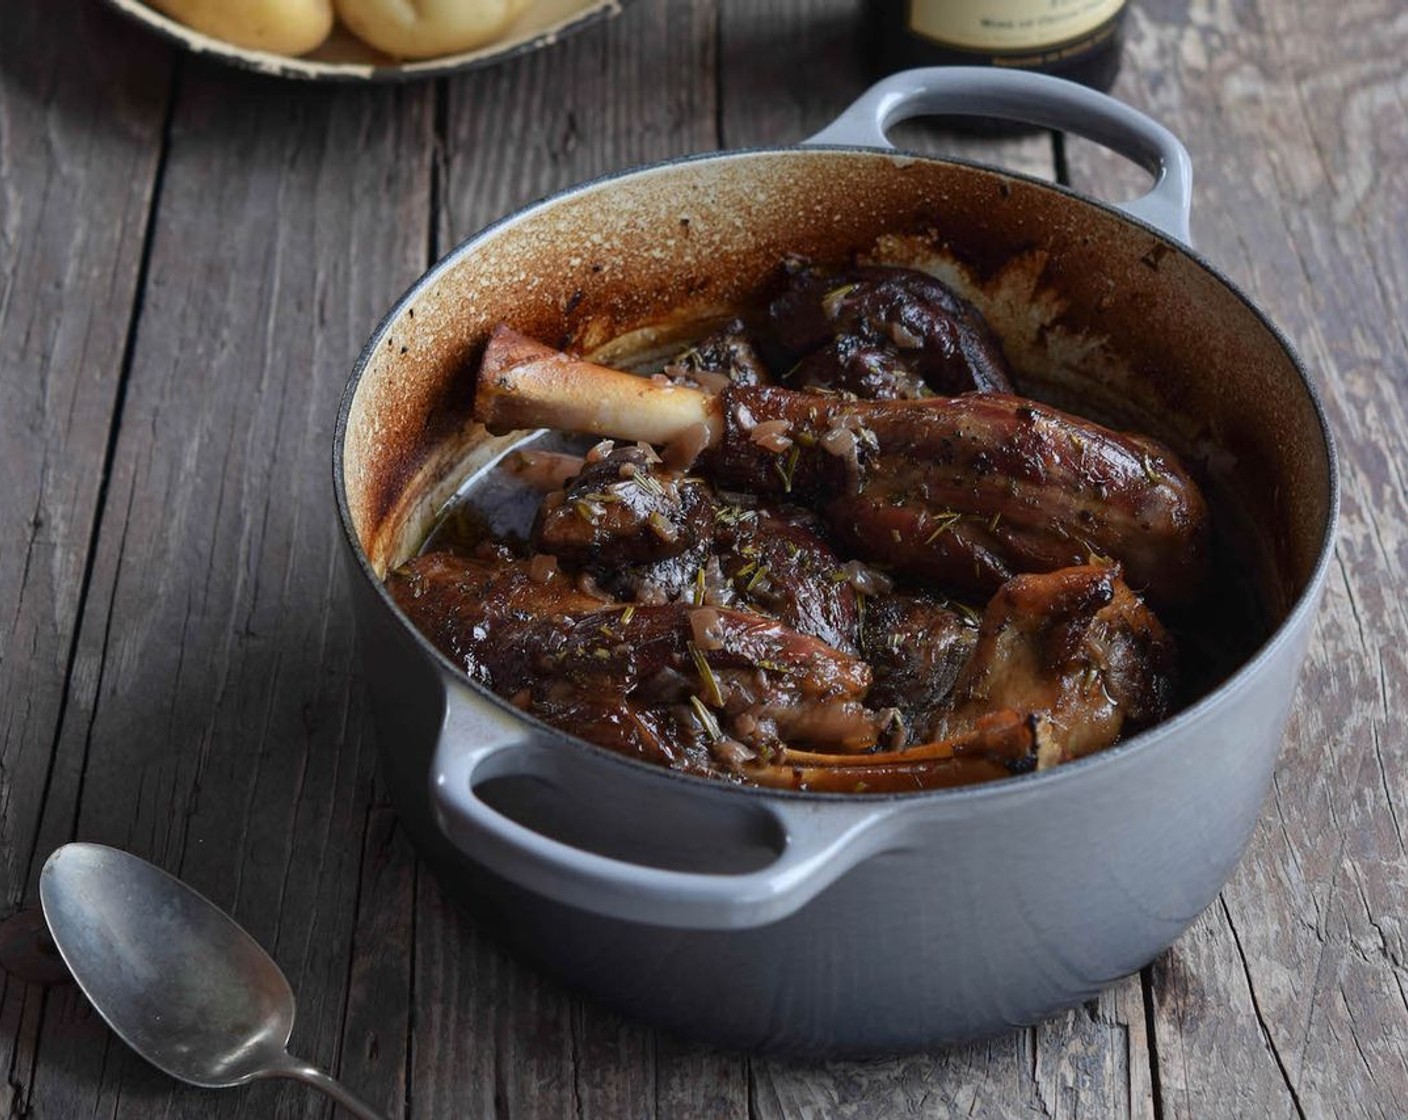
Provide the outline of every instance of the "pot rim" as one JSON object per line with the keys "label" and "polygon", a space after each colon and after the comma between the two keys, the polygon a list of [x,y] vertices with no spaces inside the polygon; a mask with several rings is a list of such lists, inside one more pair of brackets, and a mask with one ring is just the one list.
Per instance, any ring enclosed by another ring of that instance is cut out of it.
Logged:
{"label": "pot rim", "polygon": [[[884,806],[925,802],[954,805],[1024,793],[1038,783],[1043,787],[1076,780],[1099,767],[1117,766],[1162,744],[1203,719],[1243,690],[1266,663],[1273,661],[1317,608],[1337,540],[1340,509],[1340,472],[1337,446],[1321,396],[1296,348],[1266,313],[1235,283],[1193,247],[1113,204],[1035,176],[961,157],[926,154],[903,149],[809,143],[732,149],[689,154],[598,175],[517,208],[466,237],[411,283],[375,326],[355,361],[339,403],[333,444],[333,482],[340,528],[362,578],[371,584],[379,602],[438,668],[447,697],[454,686],[468,691],[478,702],[491,704],[544,736],[606,764],[624,767],[637,778],[683,782],[704,796],[740,796],[797,803]],[[1326,452],[1326,524],[1311,572],[1290,610],[1256,651],[1213,689],[1171,717],[1107,749],[1048,769],[965,786],[864,795],[758,787],[683,772],[627,756],[563,731],[519,709],[468,676],[422,634],[396,606],[384,584],[376,576],[355,532],[346,492],[344,450],[351,407],[367,366],[389,328],[418,296],[482,243],[514,224],[574,196],[614,182],[689,164],[811,152],[828,152],[960,166],[1022,182],[1107,213],[1153,237],[1190,260],[1240,301],[1289,357],[1315,415]]]}

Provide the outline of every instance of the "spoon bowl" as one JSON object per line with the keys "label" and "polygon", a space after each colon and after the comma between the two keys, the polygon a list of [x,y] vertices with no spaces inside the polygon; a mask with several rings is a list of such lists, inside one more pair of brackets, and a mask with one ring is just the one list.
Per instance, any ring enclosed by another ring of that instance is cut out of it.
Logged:
{"label": "spoon bowl", "polygon": [[114,1032],[149,1062],[175,1078],[203,1088],[233,1087],[259,1078],[284,1077],[302,1081],[324,1091],[357,1116],[375,1120],[380,1116],[325,1074],[287,1053],[296,1008],[292,989],[275,962],[251,936],[215,905],[174,877],[132,854],[93,843],[70,843],[54,851],[40,875],[40,901],[57,949],[81,989]]}

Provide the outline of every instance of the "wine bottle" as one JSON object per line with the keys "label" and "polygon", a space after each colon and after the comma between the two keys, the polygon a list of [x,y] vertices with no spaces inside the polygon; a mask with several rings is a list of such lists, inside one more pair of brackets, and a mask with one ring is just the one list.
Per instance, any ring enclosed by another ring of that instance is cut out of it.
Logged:
{"label": "wine bottle", "polygon": [[1103,91],[1111,87],[1119,70],[1126,0],[864,0],[865,35],[874,68],[883,73],[923,66],[948,65],[982,65],[1033,70],[1081,82]]}

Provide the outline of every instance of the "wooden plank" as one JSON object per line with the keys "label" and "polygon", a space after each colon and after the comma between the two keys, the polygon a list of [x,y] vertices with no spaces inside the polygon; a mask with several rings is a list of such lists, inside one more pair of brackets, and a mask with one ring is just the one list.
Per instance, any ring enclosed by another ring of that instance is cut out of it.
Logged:
{"label": "wooden plank", "polygon": [[[30,874],[66,691],[132,310],[135,303],[151,199],[157,179],[170,80],[169,58],[163,49],[82,0],[57,0],[41,7],[14,0],[0,0],[0,264],[0,459],[6,484],[0,490],[0,574],[0,918],[33,900]],[[0,988],[0,1048],[8,1075],[0,1085],[0,1113],[19,1116],[31,1108],[43,992],[7,977]]]}
{"label": "wooden plank", "polygon": [[577,1062],[572,1001],[550,981],[520,963],[449,902],[432,876],[422,875],[418,897],[416,931],[416,989],[418,993],[413,1077],[414,1115],[425,1120],[447,1120],[467,1116],[551,1117],[570,1120],[580,1114],[577,1105]]}
{"label": "wooden plank", "polygon": [[[338,1066],[357,896],[362,855],[373,777],[354,665],[328,474],[337,401],[357,350],[386,306],[426,264],[432,114],[431,90],[293,86],[188,60],[184,65],[132,367],[55,774],[43,822],[41,850],[73,835],[127,847],[178,873],[244,923],[282,965],[299,999],[293,1050],[327,1069]],[[106,1032],[58,1013],[44,1023],[34,1095],[49,1115],[187,1116],[326,1112],[307,1090],[266,1084],[219,1097],[178,1088],[123,1055],[102,1060]],[[405,1001],[387,1007],[389,1029],[405,1038]]]}
{"label": "wooden plank", "polygon": [[621,15],[525,59],[451,81],[449,87],[439,233],[441,247],[446,249],[492,221],[532,201],[600,175],[667,158],[715,148],[715,0],[694,0],[689,3],[630,3]]}
{"label": "wooden plank", "polygon": [[[1401,310],[1405,301],[1408,136],[1401,124],[1408,86],[1401,68],[1408,32],[1400,4],[1379,0],[1310,7],[1271,2],[1192,5],[1163,0],[1137,6],[1128,68],[1117,90],[1183,135],[1196,164],[1195,239],[1286,330],[1309,364],[1341,441],[1344,519],[1337,558],[1271,798],[1248,854],[1217,905],[1154,970],[1156,1043],[1167,1118],[1246,1110],[1270,1116],[1399,1115],[1408,1092],[1408,1001],[1404,996],[1402,903],[1408,880],[1403,828],[1408,816],[1408,745],[1393,716],[1405,697],[1405,581],[1405,362]],[[1083,157],[1072,166],[1081,181],[1102,174],[1104,164]]]}
{"label": "wooden plank", "polygon": [[427,1120],[453,1120],[470,1115],[544,1118],[631,1117],[748,1120],[746,1059],[667,1038],[571,996],[532,966],[524,964],[450,903],[435,878],[423,873],[418,884],[416,936],[416,1018],[412,1115]]}
{"label": "wooden plank", "polygon": [[662,1034],[656,1036],[655,1049],[656,1076],[655,1093],[655,1116],[660,1120],[756,1120],[750,1109],[749,1057],[741,1053],[725,1052],[686,1042]]}
{"label": "wooden plank", "polygon": [[1155,1115],[1145,1032],[1144,1003],[1138,977],[1132,977],[1103,993],[1098,1000],[1035,1027],[945,1051],[903,1056],[884,1061],[809,1063],[754,1059],[756,1116],[761,1120],[813,1117],[841,1120],[873,1120],[896,1116],[1048,1117],[1054,1120],[1086,1116],[1151,1118]]}
{"label": "wooden plank", "polygon": [[0,916],[17,908],[23,899],[59,718],[108,441],[160,154],[170,74],[166,53],[80,0],[59,0],[42,10],[19,0],[3,0],[0,11],[0,232],[0,377],[6,392],[0,412],[0,458],[6,477],[0,500],[0,607]]}
{"label": "wooden plank", "polygon": [[340,1080],[370,1105],[393,1117],[404,1115],[409,1105],[409,1056],[412,1028],[411,1012],[414,917],[416,911],[417,869],[415,854],[389,805],[378,800],[369,807],[364,835],[361,876],[351,950],[346,1014],[342,1026]]}

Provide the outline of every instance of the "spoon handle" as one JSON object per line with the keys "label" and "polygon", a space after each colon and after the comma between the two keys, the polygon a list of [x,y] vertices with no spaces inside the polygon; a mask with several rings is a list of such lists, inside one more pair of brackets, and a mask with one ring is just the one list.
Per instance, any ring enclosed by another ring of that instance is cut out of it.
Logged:
{"label": "spoon handle", "polygon": [[322,1092],[359,1120],[389,1120],[383,1113],[368,1106],[333,1078],[312,1065],[290,1056],[289,1061],[270,1071],[271,1075],[299,1081]]}

